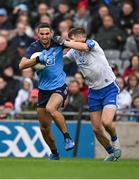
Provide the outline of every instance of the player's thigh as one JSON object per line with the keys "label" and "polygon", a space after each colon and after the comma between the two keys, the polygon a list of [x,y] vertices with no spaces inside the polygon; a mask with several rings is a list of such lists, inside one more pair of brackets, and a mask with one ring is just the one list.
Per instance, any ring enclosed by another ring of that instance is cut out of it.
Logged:
{"label": "player's thigh", "polygon": [[117,99],[118,91],[117,87],[113,87],[106,95],[103,102],[103,106],[102,117],[102,121],[105,126],[107,126],[111,125],[112,121],[113,121],[117,106]]}
{"label": "player's thigh", "polygon": [[110,126],[111,125],[115,115],[116,111],[116,106],[112,105],[107,105],[107,106],[103,108],[102,115],[102,123],[106,126]]}
{"label": "player's thigh", "polygon": [[117,86],[118,85],[114,85],[117,83],[113,82],[115,83],[111,83],[113,84],[109,86],[111,87],[108,87],[107,91],[105,91],[105,95],[102,103],[103,107],[103,109],[106,109],[106,111],[110,109],[110,111],[114,111],[112,110],[116,109],[117,105],[117,98],[119,90]]}
{"label": "player's thigh", "polygon": [[56,110],[62,106],[63,102],[63,98],[61,94],[57,93],[53,93],[50,97],[48,102],[46,106],[47,113],[48,112]]}
{"label": "player's thigh", "polygon": [[41,126],[46,127],[50,127],[51,125],[52,118],[48,112],[46,112],[46,108],[37,108],[38,118]]}
{"label": "player's thigh", "polygon": [[96,129],[100,129],[102,125],[101,119],[102,111],[103,110],[98,110],[100,111],[90,112],[90,117],[92,125],[94,130]]}

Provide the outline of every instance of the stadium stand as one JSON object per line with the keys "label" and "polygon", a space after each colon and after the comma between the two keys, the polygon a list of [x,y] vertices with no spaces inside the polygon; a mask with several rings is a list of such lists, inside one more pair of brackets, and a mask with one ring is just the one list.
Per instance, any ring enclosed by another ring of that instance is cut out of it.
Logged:
{"label": "stadium stand", "polygon": [[[66,38],[69,30],[73,27],[81,26],[85,28],[88,34],[88,37],[91,37],[98,41],[104,50],[105,54],[117,77],[121,76],[125,81],[123,89],[131,95],[131,101],[130,106],[123,108],[117,111],[118,117],[124,115],[120,112],[124,112],[125,116],[130,116],[126,120],[138,122],[138,113],[139,105],[138,107],[139,77],[139,4],[139,0],[113,0],[109,1],[103,0],[94,1],[88,0],[69,0],[65,1],[61,0],[38,0],[34,1],[20,0],[11,0],[3,1],[0,1],[0,82],[0,119],[24,118],[31,119],[36,118],[36,112],[29,111],[30,100],[32,96],[31,93],[33,89],[36,89],[37,85],[37,77],[33,69],[30,68],[26,71],[19,71],[18,64],[26,49],[31,43],[37,39],[36,30],[37,32],[36,25],[40,22],[46,22],[51,24],[56,34],[58,34]],[[71,80],[77,79],[76,74],[79,70],[74,62],[68,63],[70,64],[65,63],[64,69],[67,74],[67,83],[70,84]],[[86,95],[87,89],[85,85],[80,85],[80,90],[79,99],[84,97],[83,103],[85,103],[83,114],[83,119],[89,120],[86,106],[87,104],[87,100]],[[78,108],[73,112],[72,107],[70,111],[64,111],[65,117],[75,117],[78,113]],[[129,86],[129,81],[132,81],[130,75],[134,75],[136,78],[136,87],[132,87],[132,82]],[[130,59],[132,55],[136,55],[136,62],[131,65],[131,60]],[[31,85],[26,92],[25,81],[26,81]],[[126,69],[130,69],[130,73],[125,75]],[[132,95],[136,90],[136,96],[132,96]],[[122,120],[122,118],[116,118],[114,120]],[[23,99],[19,96],[25,97]],[[114,67],[116,67],[116,72],[114,68]]]}

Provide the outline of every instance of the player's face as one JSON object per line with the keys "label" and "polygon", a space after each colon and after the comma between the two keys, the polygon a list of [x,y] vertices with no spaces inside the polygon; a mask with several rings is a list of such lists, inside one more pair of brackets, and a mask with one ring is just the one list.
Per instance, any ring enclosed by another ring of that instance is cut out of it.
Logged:
{"label": "player's face", "polygon": [[72,41],[79,42],[85,42],[86,38],[85,35],[81,34],[79,34],[71,36],[70,40]]}
{"label": "player's face", "polygon": [[49,44],[50,41],[52,36],[52,32],[51,29],[47,28],[40,28],[38,32],[38,36],[39,38],[42,43],[42,44],[46,45]]}

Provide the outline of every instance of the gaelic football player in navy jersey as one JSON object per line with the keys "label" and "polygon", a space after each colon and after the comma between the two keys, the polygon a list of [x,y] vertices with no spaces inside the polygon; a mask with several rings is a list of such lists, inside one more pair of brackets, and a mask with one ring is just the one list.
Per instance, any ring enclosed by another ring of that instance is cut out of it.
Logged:
{"label": "gaelic football player in navy jersey", "polygon": [[[104,159],[107,161],[113,161],[118,159],[121,155],[121,150],[119,140],[117,136],[116,130],[115,126],[112,121],[116,111],[116,101],[119,89],[116,82],[116,78],[110,66],[109,65],[104,53],[102,49],[96,41],[90,39],[86,39],[86,34],[84,28],[74,28],[68,33],[70,41],[66,41],[63,37],[58,36],[54,37],[56,43],[62,44],[72,49],[67,52],[66,57],[70,59],[75,60],[79,68],[86,79],[88,83],[89,89],[88,98],[88,102],[91,120],[93,126],[94,132],[98,140],[105,149],[109,155]],[[111,142],[106,136],[103,127],[107,131],[111,138]]]}
{"label": "gaelic football player in navy jersey", "polygon": [[[39,64],[43,65],[43,68],[37,70],[39,81],[38,87],[39,91],[38,103],[37,108],[38,118],[40,123],[40,127],[43,137],[45,141],[49,146],[51,150],[52,154],[50,155],[49,159],[54,160],[58,160],[59,158],[59,154],[56,147],[54,139],[50,130],[51,122],[53,120],[54,120],[58,128],[59,128],[63,135],[65,140],[65,150],[70,150],[74,148],[74,143],[71,138],[67,130],[64,117],[58,110],[63,104],[66,98],[67,94],[67,87],[65,83],[66,76],[63,70],[63,50],[64,46],[59,44],[55,43],[52,39],[53,32],[50,26],[51,25],[44,23],[46,24],[40,24],[38,27],[38,34],[39,40],[31,44],[29,48],[26,51],[25,55],[21,60],[19,67],[20,69],[24,69],[26,68],[36,66],[34,65]],[[34,58],[33,54],[37,53],[38,55]]]}

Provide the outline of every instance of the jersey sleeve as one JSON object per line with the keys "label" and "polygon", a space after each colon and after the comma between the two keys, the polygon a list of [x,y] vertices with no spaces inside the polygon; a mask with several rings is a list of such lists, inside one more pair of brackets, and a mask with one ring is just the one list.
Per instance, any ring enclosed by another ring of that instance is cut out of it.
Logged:
{"label": "jersey sleeve", "polygon": [[87,45],[89,49],[93,49],[95,46],[95,42],[93,40],[89,39],[86,40],[86,45]]}

